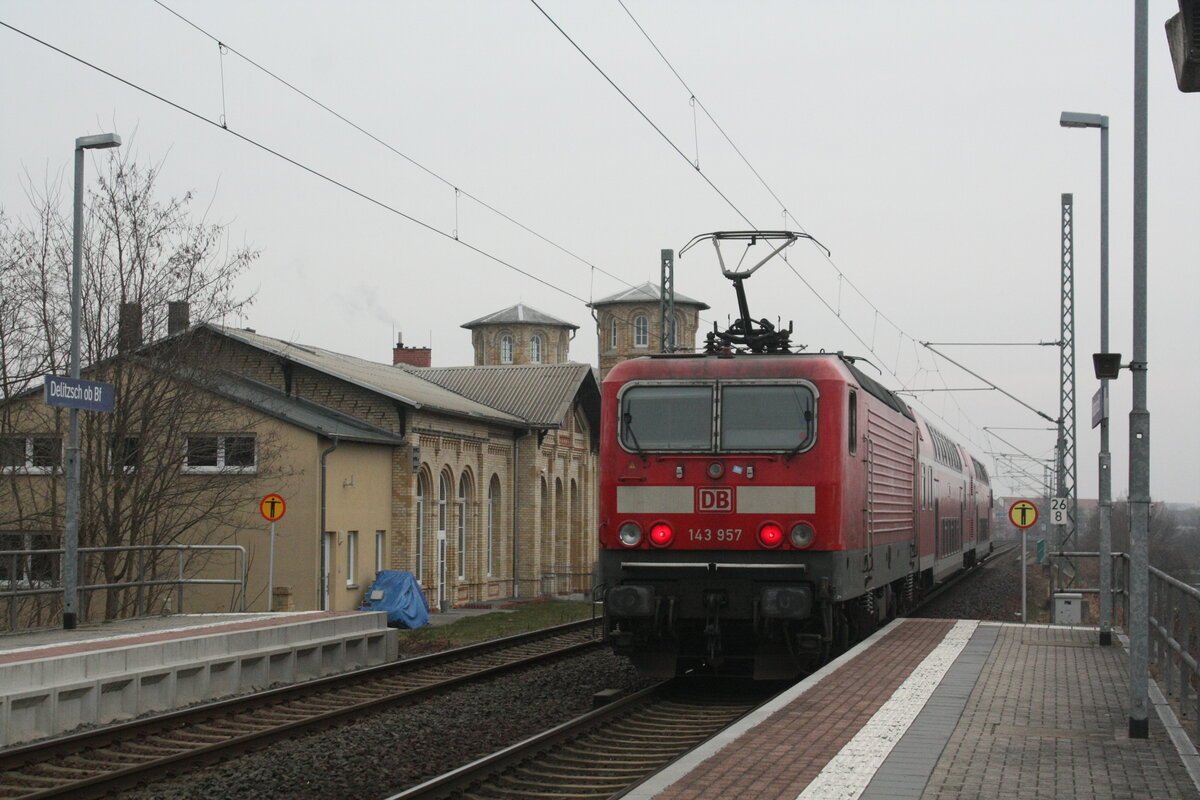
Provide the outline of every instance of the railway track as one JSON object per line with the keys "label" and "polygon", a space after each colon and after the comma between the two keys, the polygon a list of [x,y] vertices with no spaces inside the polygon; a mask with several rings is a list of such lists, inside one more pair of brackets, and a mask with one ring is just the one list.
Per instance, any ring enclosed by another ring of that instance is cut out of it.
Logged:
{"label": "railway track", "polygon": [[738,682],[674,679],[651,687],[484,758],[397,794],[387,800],[479,800],[539,798],[601,799],[617,796],[662,769],[665,765],[704,742],[778,692],[780,687]]}
{"label": "railway track", "polygon": [[978,573],[998,563],[1001,557],[1007,555],[1017,547],[1016,543],[1007,543],[999,546],[983,560],[970,569],[961,571],[940,585],[933,591],[926,595],[916,607],[910,610],[906,616],[919,616],[920,612],[942,598],[952,590]]}
{"label": "railway track", "polygon": [[96,797],[263,747],[273,741],[340,724],[374,709],[419,701],[450,687],[599,646],[598,628],[589,620],[415,658],[50,740],[0,752],[0,800]]}

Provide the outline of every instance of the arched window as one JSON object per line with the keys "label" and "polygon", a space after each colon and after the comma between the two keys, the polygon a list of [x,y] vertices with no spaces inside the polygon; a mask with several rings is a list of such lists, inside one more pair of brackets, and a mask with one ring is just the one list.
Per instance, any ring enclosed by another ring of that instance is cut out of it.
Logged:
{"label": "arched window", "polygon": [[457,529],[458,537],[458,578],[461,582],[466,576],[468,513],[468,494],[469,490],[467,476],[465,472],[460,478],[458,492],[457,505],[458,525]]}
{"label": "arched window", "polygon": [[425,536],[425,507],[424,500],[427,493],[426,488],[426,479],[424,474],[420,474],[417,481],[416,496],[415,521],[416,534],[415,539],[415,576],[418,583],[423,583],[424,540]]}
{"label": "arched window", "polygon": [[609,348],[615,350],[618,346],[618,322],[615,316],[610,321],[610,332],[609,341],[610,339]]}
{"label": "arched window", "polygon": [[495,573],[495,540],[496,526],[501,509],[501,494],[499,477],[494,474],[489,484],[487,515],[487,550],[486,554],[487,572],[489,577]]}
{"label": "arched window", "polygon": [[500,364],[513,364],[513,336],[506,334],[500,338]]}
{"label": "arched window", "polygon": [[649,325],[648,318],[644,315],[638,315],[633,319],[634,337],[634,346],[637,348],[646,348],[649,344]]}
{"label": "arched window", "polygon": [[536,364],[540,364],[543,358],[542,349],[542,337],[539,335],[533,335],[530,341],[530,362]]}
{"label": "arched window", "polygon": [[438,523],[438,532],[444,532],[447,530],[448,502],[449,489],[447,476],[443,474],[440,478],[439,482],[437,519]]}

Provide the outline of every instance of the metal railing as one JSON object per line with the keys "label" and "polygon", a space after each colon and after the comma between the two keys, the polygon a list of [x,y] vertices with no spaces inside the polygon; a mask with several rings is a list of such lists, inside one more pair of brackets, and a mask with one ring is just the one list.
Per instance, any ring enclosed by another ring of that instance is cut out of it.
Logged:
{"label": "metal railing", "polygon": [[[243,545],[191,545],[156,545],[93,547],[79,547],[81,576],[89,573],[86,560],[91,554],[126,553],[138,560],[135,580],[106,583],[80,583],[78,587],[81,597],[98,590],[134,591],[134,617],[146,616],[150,590],[156,587],[175,586],[175,613],[183,613],[185,609],[185,586],[222,585],[236,586],[235,600],[241,613],[246,611],[247,551]],[[61,571],[57,565],[62,563],[63,549],[40,549],[36,550],[0,550],[0,566],[4,571],[0,579],[0,600],[7,603],[8,630],[20,630],[20,598],[45,596],[61,602],[63,591]],[[234,578],[204,578],[186,576],[189,555],[232,552],[236,557]],[[55,563],[53,579],[31,575],[31,563],[35,557],[44,560],[51,556]],[[156,575],[164,569],[161,561],[152,554],[176,552],[174,574],[169,577],[146,577],[149,569]],[[85,610],[91,604],[81,603],[80,621],[85,621]]]}
{"label": "metal railing", "polygon": [[[1149,661],[1159,685],[1182,719],[1200,725],[1200,608],[1200,590],[1150,565],[1149,570]],[[1129,614],[1130,558],[1126,552],[1112,553],[1114,564],[1113,577],[1114,613],[1113,628],[1129,629]],[[1099,558],[1098,552],[1068,552],[1060,555],[1076,558]],[[1072,587],[1071,591],[1087,594],[1099,594],[1099,589],[1087,587]]]}
{"label": "metal railing", "polygon": [[1149,596],[1149,660],[1154,669],[1159,686],[1175,705],[1182,720],[1200,721],[1200,697],[1196,691],[1200,684],[1200,669],[1197,658],[1200,634],[1196,626],[1200,620],[1200,591],[1154,567],[1150,567]]}

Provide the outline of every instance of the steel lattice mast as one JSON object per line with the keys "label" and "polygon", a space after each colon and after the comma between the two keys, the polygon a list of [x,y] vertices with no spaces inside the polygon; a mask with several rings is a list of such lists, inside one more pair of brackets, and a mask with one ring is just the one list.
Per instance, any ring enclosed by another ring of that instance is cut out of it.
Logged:
{"label": "steel lattice mast", "polygon": [[[1061,270],[1060,349],[1060,410],[1058,422],[1058,478],[1056,482],[1056,497],[1066,500],[1066,523],[1057,534],[1059,552],[1069,550],[1075,536],[1077,524],[1075,358],[1075,325],[1073,247],[1073,195],[1065,192],[1061,197],[1062,249]],[[1073,582],[1074,576],[1069,560],[1064,559],[1064,570],[1071,576],[1068,582]]]}

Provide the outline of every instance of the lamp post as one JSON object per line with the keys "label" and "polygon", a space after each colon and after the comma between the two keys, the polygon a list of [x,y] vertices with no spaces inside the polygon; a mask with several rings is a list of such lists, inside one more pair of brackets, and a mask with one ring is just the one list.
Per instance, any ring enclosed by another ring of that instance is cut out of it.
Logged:
{"label": "lamp post", "polygon": [[[1101,379],[1100,398],[1101,403],[1099,469],[1100,554],[1099,559],[1100,585],[1100,621],[1099,644],[1106,647],[1112,644],[1111,505],[1111,456],[1109,444],[1109,394],[1108,379]],[[1059,126],[1071,128],[1099,128],[1101,147],[1100,198],[1101,207],[1100,284],[1100,350],[1107,354],[1109,345],[1109,266],[1108,261],[1109,225],[1108,170],[1109,120],[1106,115],[1062,112]]]}
{"label": "lamp post", "polygon": [[[66,484],[66,504],[64,546],[64,590],[63,629],[75,629],[77,622],[78,569],[77,562],[78,549],[80,458],[78,408],[72,407],[69,411]],[[70,375],[74,380],[80,377],[80,329],[84,151],[90,149],[105,149],[120,146],[121,140],[117,134],[98,134],[76,138],[75,142],[74,167],[73,253],[71,287],[71,340]]]}

